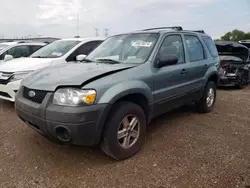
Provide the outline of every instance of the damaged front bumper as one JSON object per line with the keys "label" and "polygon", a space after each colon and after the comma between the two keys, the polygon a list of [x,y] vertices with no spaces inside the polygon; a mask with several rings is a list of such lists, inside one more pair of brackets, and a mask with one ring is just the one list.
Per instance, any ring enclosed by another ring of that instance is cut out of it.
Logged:
{"label": "damaged front bumper", "polygon": [[227,73],[223,75],[220,75],[219,86],[233,86],[237,85],[238,81],[237,83],[237,74],[235,73]]}

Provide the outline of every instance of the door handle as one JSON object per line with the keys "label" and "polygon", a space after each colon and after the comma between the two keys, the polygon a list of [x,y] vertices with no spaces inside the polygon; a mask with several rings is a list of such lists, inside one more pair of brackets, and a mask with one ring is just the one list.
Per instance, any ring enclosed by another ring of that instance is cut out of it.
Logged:
{"label": "door handle", "polygon": [[182,69],[180,73],[182,75],[188,74],[187,73],[186,69]]}
{"label": "door handle", "polygon": [[208,69],[208,65],[206,63],[204,66],[205,71],[206,70]]}

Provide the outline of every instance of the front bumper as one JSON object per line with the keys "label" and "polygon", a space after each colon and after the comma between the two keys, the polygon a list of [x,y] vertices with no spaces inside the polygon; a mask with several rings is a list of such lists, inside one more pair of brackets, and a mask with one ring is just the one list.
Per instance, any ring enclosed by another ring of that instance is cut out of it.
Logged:
{"label": "front bumper", "polygon": [[[108,113],[109,105],[107,104],[94,105],[81,107],[66,107],[55,105],[52,102],[53,93],[47,93],[42,103],[40,104],[31,101],[27,99],[22,96],[22,88],[17,94],[15,103],[15,107],[17,115],[26,123],[37,132],[51,140],[58,143],[62,143],[78,145],[83,145],[90,146],[98,144],[100,141],[104,124]],[[66,136],[64,133],[66,130]]]}
{"label": "front bumper", "polygon": [[235,86],[237,83],[237,75],[235,74],[228,74],[224,75],[220,75],[219,84],[219,86]]}
{"label": "front bumper", "polygon": [[15,101],[15,96],[18,89],[20,85],[21,81],[20,79],[19,81],[17,81],[11,82],[5,85],[1,84],[0,85],[0,98],[6,100],[13,102]]}

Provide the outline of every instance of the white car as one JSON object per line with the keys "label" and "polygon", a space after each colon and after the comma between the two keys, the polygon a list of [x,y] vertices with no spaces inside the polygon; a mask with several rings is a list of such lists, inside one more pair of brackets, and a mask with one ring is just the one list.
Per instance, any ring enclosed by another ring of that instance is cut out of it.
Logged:
{"label": "white car", "polygon": [[6,100],[14,102],[15,100],[15,95],[23,78],[27,77],[31,73],[36,70],[52,65],[70,62],[71,61],[79,61],[83,60],[86,56],[100,44],[105,40],[105,38],[95,37],[93,38],[86,38],[80,39],[82,38],[64,39],[55,41],[51,43],[37,51],[28,58],[24,58],[14,59],[10,61],[0,64],[0,98]]}
{"label": "white car", "polygon": [[4,43],[0,43],[0,63],[14,59],[14,58],[27,57],[46,45],[46,43],[38,43],[32,42],[28,43],[22,42],[8,42]]}

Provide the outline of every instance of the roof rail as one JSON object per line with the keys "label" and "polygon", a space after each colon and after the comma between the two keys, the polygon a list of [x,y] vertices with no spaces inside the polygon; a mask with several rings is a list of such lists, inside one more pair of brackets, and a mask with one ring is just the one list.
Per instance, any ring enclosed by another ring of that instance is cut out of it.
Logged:
{"label": "roof rail", "polygon": [[205,33],[205,31],[203,30],[194,30],[193,32]]}
{"label": "roof rail", "polygon": [[161,27],[153,28],[143,29],[143,31],[155,30],[160,29],[171,29],[179,31],[183,30],[184,29],[180,26],[176,26],[172,27]]}
{"label": "roof rail", "polygon": [[242,40],[238,42],[241,43],[246,43],[244,42],[249,43],[250,41],[250,40]]}

